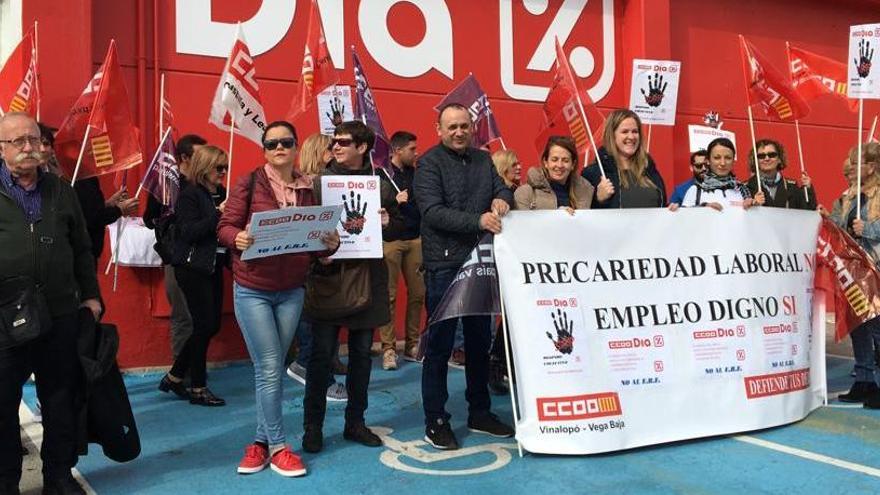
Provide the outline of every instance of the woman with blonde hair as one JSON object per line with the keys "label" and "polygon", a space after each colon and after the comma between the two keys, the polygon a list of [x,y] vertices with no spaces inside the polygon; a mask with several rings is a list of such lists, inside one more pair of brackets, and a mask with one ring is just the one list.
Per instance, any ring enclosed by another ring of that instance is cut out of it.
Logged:
{"label": "woman with blonde hair", "polygon": [[498,174],[506,186],[513,191],[520,186],[521,164],[515,152],[512,150],[504,149],[506,150],[499,150],[492,154],[492,160]]}
{"label": "woman with blonde hair", "polygon": [[636,113],[626,109],[613,110],[607,118],[603,138],[603,146],[598,149],[599,161],[593,163],[584,169],[582,176],[596,188],[596,201],[591,205],[595,208],[627,208],[664,207],[667,201],[664,181],[641,140],[642,128],[641,120]]}
{"label": "woman with blonde hair", "polygon": [[303,174],[312,177],[320,175],[332,158],[330,147],[332,139],[328,136],[320,133],[316,133],[307,137],[302,144],[299,153],[299,171]]}
{"label": "woman with blonde hair", "polygon": [[[158,388],[164,392],[172,391],[181,398],[188,398],[191,404],[206,406],[223,406],[226,402],[212,393],[206,386],[206,366],[207,350],[211,339],[220,329],[223,290],[222,268],[225,264],[226,249],[219,246],[216,231],[223,209],[226,192],[223,186],[228,169],[228,159],[226,153],[215,146],[205,145],[198,148],[192,155],[187,185],[181,191],[175,210],[178,236],[173,250],[172,262],[176,279],[184,295],[193,323],[193,330],[176,359],[171,369],[161,380]],[[191,378],[191,386],[188,391],[183,384],[183,379],[188,371]]]}

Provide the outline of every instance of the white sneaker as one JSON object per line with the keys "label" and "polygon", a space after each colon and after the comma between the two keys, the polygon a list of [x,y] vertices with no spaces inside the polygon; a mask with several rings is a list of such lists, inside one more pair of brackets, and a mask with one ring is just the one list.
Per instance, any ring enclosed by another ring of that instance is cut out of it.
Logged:
{"label": "white sneaker", "polygon": [[347,391],[344,384],[337,382],[328,387],[326,395],[327,401],[334,402],[344,402],[348,400]]}
{"label": "white sneaker", "polygon": [[398,370],[397,354],[394,349],[386,349],[383,354],[382,366],[383,370]]}
{"label": "white sneaker", "polygon": [[306,368],[294,361],[288,368],[287,371],[288,376],[304,385],[306,384]]}

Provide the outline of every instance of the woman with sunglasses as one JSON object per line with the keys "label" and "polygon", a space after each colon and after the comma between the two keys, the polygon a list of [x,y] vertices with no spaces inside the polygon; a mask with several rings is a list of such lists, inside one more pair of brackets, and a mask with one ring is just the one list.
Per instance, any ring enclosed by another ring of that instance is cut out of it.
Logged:
{"label": "woman with sunglasses", "polygon": [[[731,206],[740,206],[746,209],[764,203],[764,195],[761,191],[753,198],[746,185],[736,180],[733,170],[735,159],[735,146],[728,138],[716,138],[710,142],[707,148],[709,160],[709,168],[701,181],[697,182],[688,189],[680,206],[686,207],[701,206],[707,206],[719,211]],[[674,212],[680,205],[675,203],[671,203],[668,208]]]}
{"label": "woman with sunglasses", "polygon": [[757,156],[758,163],[756,168],[754,149],[748,155],[749,167],[752,175],[747,184],[752,196],[756,195],[758,191],[757,174],[761,174],[761,189],[766,199],[765,206],[807,210],[815,210],[817,206],[816,194],[811,185],[811,178],[805,171],[801,173],[801,185],[799,186],[796,181],[782,176],[782,172],[786,167],[786,153],[781,143],[770,139],[761,139],[756,142]]}
{"label": "woman with sunglasses", "polygon": [[[191,404],[206,406],[224,406],[226,401],[214,395],[206,385],[206,366],[207,350],[211,339],[220,329],[223,290],[222,268],[225,264],[226,249],[218,245],[216,230],[224,205],[225,191],[223,185],[228,168],[227,153],[214,146],[206,145],[199,148],[191,158],[190,179],[180,194],[175,211],[177,219],[177,238],[172,257],[176,280],[182,291],[193,322],[193,331],[175,360],[171,370],[160,380],[159,389],[164,392],[172,391],[180,397],[188,397]],[[188,370],[192,384],[188,392],[184,387],[183,380]]]}
{"label": "woman with sunglasses", "polygon": [[295,128],[289,122],[277,121],[266,126],[262,139],[266,163],[238,180],[230,194],[227,205],[218,227],[220,242],[229,247],[233,261],[233,294],[235,315],[254,366],[257,420],[254,442],[247,446],[237,469],[240,474],[256,473],[271,465],[272,470],[286,477],[304,476],[306,469],[300,458],[292,452],[286,441],[282,412],[282,390],[285,358],[299,321],[304,301],[304,286],[309,265],[313,255],[328,256],[338,247],[339,237],[335,231],[324,233],[322,240],[328,251],[317,253],[289,253],[242,262],[240,254],[254,243],[248,223],[252,213],[290,207],[315,206],[311,180],[294,168],[297,139]]}

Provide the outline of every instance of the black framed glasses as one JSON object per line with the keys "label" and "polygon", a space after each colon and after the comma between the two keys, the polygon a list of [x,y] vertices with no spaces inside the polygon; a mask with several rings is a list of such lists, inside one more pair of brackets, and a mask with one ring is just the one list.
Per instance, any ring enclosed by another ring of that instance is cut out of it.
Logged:
{"label": "black framed glasses", "polygon": [[275,150],[279,144],[285,149],[289,149],[293,148],[296,144],[296,140],[290,136],[289,138],[271,139],[266,140],[262,143],[265,150]]}
{"label": "black framed glasses", "polygon": [[24,148],[26,144],[30,144],[32,148],[36,148],[40,146],[42,142],[41,137],[29,136],[23,136],[10,140],[0,140],[0,143],[6,143],[10,144],[16,148],[20,150]]}
{"label": "black framed glasses", "polygon": [[699,170],[703,170],[707,168],[708,164],[704,162],[702,163],[691,164],[692,168]]}
{"label": "black framed glasses", "polygon": [[778,152],[773,152],[761,153],[757,153],[757,157],[759,160],[768,159],[773,159],[778,157],[779,156]]}

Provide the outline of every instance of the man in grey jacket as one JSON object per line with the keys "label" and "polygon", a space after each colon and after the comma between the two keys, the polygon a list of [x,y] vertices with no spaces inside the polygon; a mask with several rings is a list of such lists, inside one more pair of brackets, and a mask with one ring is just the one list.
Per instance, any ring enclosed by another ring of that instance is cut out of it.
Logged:
{"label": "man in grey jacket", "polygon": [[[414,182],[414,190],[422,218],[421,228],[427,311],[429,316],[437,307],[458,271],[484,232],[501,233],[501,216],[508,212],[513,199],[512,194],[499,177],[487,152],[471,147],[473,124],[468,110],[459,104],[449,104],[440,110],[437,129],[441,142],[429,150],[420,159]],[[422,395],[426,421],[426,441],[438,449],[451,450],[458,448],[458,443],[449,423],[450,415],[446,412],[448,360],[451,354],[457,319],[441,321],[429,327],[422,376]],[[462,318],[467,359],[466,374],[469,430],[498,437],[511,437],[515,431],[490,412],[490,399],[487,386],[491,326],[490,316],[471,316]]]}

